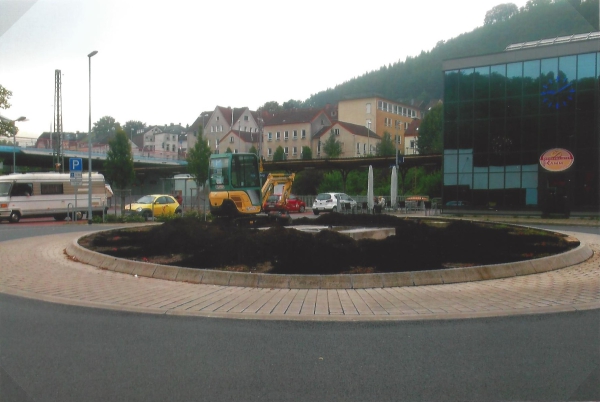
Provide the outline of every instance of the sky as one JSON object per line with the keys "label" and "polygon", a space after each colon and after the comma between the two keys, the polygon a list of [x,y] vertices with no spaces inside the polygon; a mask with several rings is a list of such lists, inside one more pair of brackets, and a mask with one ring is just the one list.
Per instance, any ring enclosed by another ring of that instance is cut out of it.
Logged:
{"label": "sky", "polygon": [[[3,116],[14,119],[25,115],[27,121],[17,123],[20,137],[37,138],[43,131],[53,131],[55,84],[55,70],[61,70],[63,132],[87,132],[90,106],[90,78],[88,53],[99,51],[91,60],[91,116],[92,124],[104,116],[113,116],[122,126],[131,119],[151,125],[179,124],[191,125],[202,111],[214,111],[216,106],[257,108],[269,101],[305,100],[312,95],[369,72],[430,50],[441,40],[448,40],[482,26],[486,12],[505,0],[414,1],[372,0],[367,2],[340,0],[291,2],[278,0],[234,0],[226,1],[168,0],[0,0],[0,85],[12,91],[11,108],[0,111]],[[519,7],[525,6],[526,0],[511,1]]]}

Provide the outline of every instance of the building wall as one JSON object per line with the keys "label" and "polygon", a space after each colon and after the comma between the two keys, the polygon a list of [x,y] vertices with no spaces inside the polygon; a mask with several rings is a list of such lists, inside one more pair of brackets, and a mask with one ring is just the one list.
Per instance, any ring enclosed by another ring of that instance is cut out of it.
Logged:
{"label": "building wall", "polygon": [[[267,160],[272,160],[272,157],[278,147],[278,146],[287,147],[288,149],[288,159],[301,159],[301,150],[303,146],[311,147],[311,123],[299,123],[297,124],[287,124],[267,126],[264,129],[263,145],[262,156]],[[293,149],[295,146],[297,150],[296,155],[293,154]],[[302,133],[303,129],[305,133],[305,138],[302,138]],[[288,132],[288,140],[285,139],[285,133]],[[296,138],[294,138],[294,131],[296,131]],[[271,153],[269,156],[269,147],[271,149]],[[313,155],[316,155],[315,150],[313,150]],[[279,133],[279,139],[277,139],[277,133]],[[269,134],[271,134],[271,138],[269,141]]]}
{"label": "building wall", "polygon": [[[595,45],[576,43],[568,46],[537,48],[533,51],[509,52],[445,64],[444,73],[444,201],[465,201],[474,208],[515,209],[530,209],[546,211],[559,198],[567,200],[566,209],[599,211],[599,109],[600,52],[588,50],[598,48],[599,40]],[[574,155],[574,164],[563,172],[549,172],[540,166],[540,157],[544,152],[554,148],[566,149]],[[460,67],[450,69],[446,66]]]}
{"label": "building wall", "polygon": [[347,122],[368,127],[368,122],[370,122],[370,129],[382,138],[387,131],[394,142],[395,136],[400,136],[397,145],[399,152],[403,153],[404,145],[405,141],[404,136],[407,128],[413,118],[417,118],[421,115],[415,107],[377,97],[366,98],[340,101],[338,105],[339,115],[339,121]]}

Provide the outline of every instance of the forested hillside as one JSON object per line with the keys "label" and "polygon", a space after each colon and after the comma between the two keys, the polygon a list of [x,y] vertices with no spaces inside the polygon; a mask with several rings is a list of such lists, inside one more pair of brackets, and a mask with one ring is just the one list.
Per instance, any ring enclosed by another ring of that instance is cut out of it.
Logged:
{"label": "forested hillside", "polygon": [[[449,59],[501,52],[510,44],[568,35],[598,31],[599,0],[553,0],[530,0],[527,5],[519,10],[512,4],[513,14],[492,22],[488,16],[481,16],[484,25],[472,31],[446,41],[441,41],[430,51],[424,51],[419,55],[376,70],[313,95],[304,102],[304,106],[321,107],[328,103],[335,103],[344,98],[376,94],[392,100],[407,102],[414,100],[426,101],[442,97],[442,62]],[[424,25],[423,29],[436,29]],[[508,3],[500,6],[512,6]],[[460,23],[459,16],[456,22]]]}

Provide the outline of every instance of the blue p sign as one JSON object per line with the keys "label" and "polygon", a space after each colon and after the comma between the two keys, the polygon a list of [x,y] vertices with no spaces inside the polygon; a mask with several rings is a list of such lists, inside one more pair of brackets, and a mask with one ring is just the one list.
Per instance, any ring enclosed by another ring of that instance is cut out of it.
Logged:
{"label": "blue p sign", "polygon": [[82,170],[83,165],[82,162],[82,158],[70,158],[69,161],[69,167],[70,171],[81,172]]}

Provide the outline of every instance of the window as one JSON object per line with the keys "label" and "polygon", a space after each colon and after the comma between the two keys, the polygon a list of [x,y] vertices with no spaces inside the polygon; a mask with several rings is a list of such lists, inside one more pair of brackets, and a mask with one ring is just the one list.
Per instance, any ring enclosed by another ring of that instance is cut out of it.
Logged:
{"label": "window", "polygon": [[321,142],[319,139],[317,146],[317,156],[319,156],[321,151]]}
{"label": "window", "polygon": [[360,153],[360,143],[357,142],[356,147],[356,154],[359,155]]}
{"label": "window", "polygon": [[272,141],[272,132],[268,132],[267,139],[268,141]]}
{"label": "window", "polygon": [[210,131],[213,132],[215,131],[215,126],[211,126],[211,127]]}
{"label": "window", "polygon": [[369,114],[371,113],[371,103],[367,103],[366,106],[366,113]]}
{"label": "window", "polygon": [[216,121],[219,121],[220,119],[220,117],[218,116],[216,116]]}
{"label": "window", "polygon": [[238,149],[234,149],[234,153],[237,154],[238,153]]}
{"label": "window", "polygon": [[245,115],[244,117],[244,121],[249,121],[249,116]]}
{"label": "window", "polygon": [[280,132],[276,132],[276,140],[280,140],[281,134],[280,136]]}
{"label": "window", "polygon": [[304,139],[306,138],[306,131],[304,128],[301,132],[301,138]]}
{"label": "window", "polygon": [[62,183],[58,184],[42,183],[40,185],[40,190],[42,194],[42,195],[51,194],[63,194],[63,190]]}
{"label": "window", "polygon": [[222,132],[223,132],[223,127],[221,124],[219,127],[219,131]]}
{"label": "window", "polygon": [[337,136],[339,136],[339,128],[335,128],[337,129],[331,129],[331,133]]}
{"label": "window", "polygon": [[293,154],[293,155],[297,155],[297,147],[294,146],[292,150]]}
{"label": "window", "polygon": [[383,108],[383,103],[382,101],[378,101],[378,106],[377,106],[379,110],[382,110]]}
{"label": "window", "polygon": [[268,148],[268,156],[271,156],[272,154],[272,149],[270,148]]}
{"label": "window", "polygon": [[284,140],[288,140],[289,138],[289,133],[288,131],[284,131]]}
{"label": "window", "polygon": [[287,155],[288,155],[289,151],[288,153],[288,147],[284,147],[284,154]]}
{"label": "window", "polygon": [[297,130],[293,130],[293,139],[297,139]]}
{"label": "window", "polygon": [[230,143],[234,143],[234,138],[232,135],[230,138],[230,142],[229,140]]}
{"label": "window", "polygon": [[[33,195],[33,190],[32,192],[33,187],[32,183],[15,183],[12,188],[11,191],[11,196],[28,196]],[[61,193],[57,193],[62,195],[62,184],[60,184],[61,188]]]}
{"label": "window", "polygon": [[409,123],[407,122],[405,122],[405,130],[407,130],[409,125]]}
{"label": "window", "polygon": [[367,144],[365,143],[363,143],[363,153],[366,154],[366,151],[367,147],[366,149]]}

